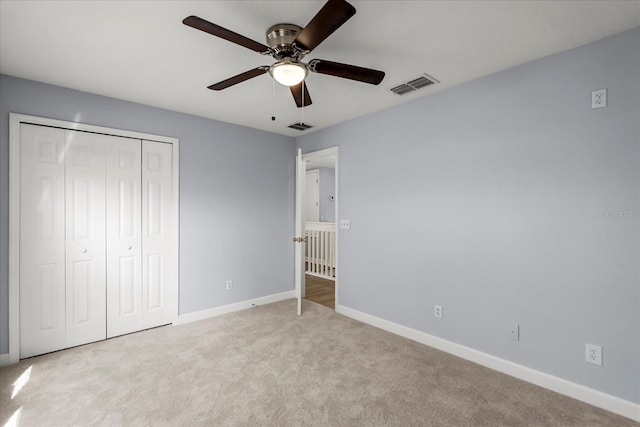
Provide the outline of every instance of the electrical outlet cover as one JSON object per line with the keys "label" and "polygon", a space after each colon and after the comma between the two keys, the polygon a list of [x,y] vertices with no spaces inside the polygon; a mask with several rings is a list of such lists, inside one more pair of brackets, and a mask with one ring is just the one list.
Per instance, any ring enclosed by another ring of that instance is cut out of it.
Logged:
{"label": "electrical outlet cover", "polygon": [[600,366],[602,366],[602,346],[587,343],[585,346],[585,360],[586,362]]}
{"label": "electrical outlet cover", "polygon": [[512,323],[508,325],[507,331],[507,335],[508,339],[516,341],[519,341],[519,324],[517,323]]}
{"label": "electrical outlet cover", "polygon": [[592,109],[598,108],[602,108],[607,106],[607,89],[602,89],[598,90],[592,91]]}

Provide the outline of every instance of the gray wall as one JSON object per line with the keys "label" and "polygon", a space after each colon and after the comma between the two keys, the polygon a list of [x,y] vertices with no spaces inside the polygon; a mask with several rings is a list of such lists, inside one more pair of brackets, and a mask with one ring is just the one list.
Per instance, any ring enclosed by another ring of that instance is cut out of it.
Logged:
{"label": "gray wall", "polygon": [[335,169],[329,168],[319,168],[319,220],[322,222],[331,222],[335,221],[335,202],[331,198],[331,196],[335,196]]}
{"label": "gray wall", "polygon": [[[635,402],[640,400],[640,28],[563,53],[548,57],[297,139],[305,153],[339,144],[340,182],[340,218],[352,220],[351,230],[340,233],[340,304]],[[603,345],[604,367],[584,363],[586,342]],[[609,107],[591,110],[591,90],[608,88]],[[505,331],[510,320],[521,324],[521,341],[508,341]],[[433,319],[433,304],[443,304],[443,320]]]}
{"label": "gray wall", "polygon": [[[187,313],[293,289],[293,255],[290,237],[293,230],[294,140],[287,137],[173,112],[12,77],[0,74],[0,353],[8,352],[8,144],[9,138],[8,113],[13,112],[180,138],[180,314]],[[228,278],[234,280],[234,290],[225,292],[223,285]]]}

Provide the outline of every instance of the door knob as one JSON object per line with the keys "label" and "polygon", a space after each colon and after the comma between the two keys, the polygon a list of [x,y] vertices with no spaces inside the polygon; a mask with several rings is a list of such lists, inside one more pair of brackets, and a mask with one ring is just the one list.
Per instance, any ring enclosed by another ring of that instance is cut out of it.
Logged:
{"label": "door knob", "polygon": [[85,247],[83,250],[82,248],[82,253],[87,253],[87,249]]}
{"label": "door knob", "polygon": [[128,250],[132,250],[132,246],[130,244],[127,249]]}

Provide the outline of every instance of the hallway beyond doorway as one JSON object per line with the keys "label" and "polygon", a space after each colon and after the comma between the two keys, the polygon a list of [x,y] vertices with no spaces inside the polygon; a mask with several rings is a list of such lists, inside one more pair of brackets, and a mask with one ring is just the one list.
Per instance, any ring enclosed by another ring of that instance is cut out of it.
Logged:
{"label": "hallway beyond doorway", "polygon": [[322,305],[335,310],[335,282],[333,281],[309,275],[305,275],[305,299]]}

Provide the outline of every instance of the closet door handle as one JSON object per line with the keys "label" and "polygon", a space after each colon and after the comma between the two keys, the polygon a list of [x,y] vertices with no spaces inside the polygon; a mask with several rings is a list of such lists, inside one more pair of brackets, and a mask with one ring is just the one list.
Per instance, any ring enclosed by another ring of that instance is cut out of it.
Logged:
{"label": "closet door handle", "polygon": [[83,253],[87,253],[87,249],[86,248],[82,249],[81,253],[82,252]]}
{"label": "closet door handle", "polygon": [[127,248],[127,250],[132,250],[132,246],[130,244]]}

